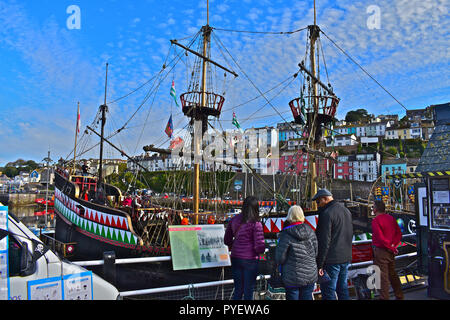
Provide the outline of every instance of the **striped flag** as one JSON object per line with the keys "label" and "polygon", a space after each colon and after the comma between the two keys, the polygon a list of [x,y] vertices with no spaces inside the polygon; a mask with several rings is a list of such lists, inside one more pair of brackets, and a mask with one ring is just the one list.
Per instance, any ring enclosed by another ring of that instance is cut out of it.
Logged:
{"label": "striped flag", "polygon": [[305,101],[303,96],[303,92],[301,92],[301,97],[300,95],[301,103],[301,107],[300,111],[301,121],[303,125],[306,124],[306,116]]}
{"label": "striped flag", "polygon": [[175,87],[174,81],[172,81],[172,85],[170,90],[170,94],[173,98],[177,106],[179,107],[178,102],[177,104],[177,99]]}
{"label": "striped flag", "polygon": [[81,125],[80,112],[79,103],[78,106],[77,116],[76,129],[76,133],[78,134],[80,133]]}
{"label": "striped flag", "polygon": [[239,129],[241,128],[239,123],[238,122],[238,121],[234,112],[233,111],[233,116],[232,123],[235,127]]}

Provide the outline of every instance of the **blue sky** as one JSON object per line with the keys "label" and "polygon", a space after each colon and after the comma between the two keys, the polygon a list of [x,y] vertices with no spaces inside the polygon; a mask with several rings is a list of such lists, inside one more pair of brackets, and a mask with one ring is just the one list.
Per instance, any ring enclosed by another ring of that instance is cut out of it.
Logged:
{"label": "blue sky", "polygon": [[[169,40],[177,39],[184,44],[206,23],[206,1],[100,0],[91,1],[65,0],[16,1],[0,0],[0,166],[19,158],[41,161],[50,149],[54,160],[67,157],[73,149],[76,107],[79,100],[83,128],[92,122],[103,99],[105,62],[109,63],[108,101],[112,101],[138,87],[160,71],[165,60],[170,61],[181,51],[172,47]],[[450,101],[449,73],[450,43],[448,14],[449,4],[447,0],[424,1],[414,0],[334,1],[318,0],[318,24],[324,32],[355,59],[409,110]],[[226,89],[221,125],[230,129],[233,109],[243,127],[271,125],[284,120],[261,98],[241,106],[243,102],[260,95],[247,77],[263,92],[276,86],[296,72],[305,52],[306,31],[285,35],[239,33],[214,30],[214,34],[227,49],[238,64],[218,51],[216,42],[212,42],[213,58],[239,74],[238,79],[218,80],[218,90]],[[293,31],[313,23],[312,1],[270,0],[210,1],[210,25],[215,28],[250,31]],[[124,131],[110,139],[130,155],[141,154],[143,145],[154,144],[159,145],[165,141],[164,127],[172,110],[176,130],[188,123],[169,97],[170,81],[175,80],[178,95],[188,88],[186,64],[194,60],[190,57],[181,60],[163,80],[157,90],[142,106]],[[398,113],[401,117],[406,111],[322,36],[321,40],[329,77],[335,92],[341,99],[338,115],[342,118],[348,111],[363,107],[373,114]],[[106,129],[107,134],[116,131],[136,111],[150,89],[149,84],[126,98],[110,104]],[[287,121],[292,119],[287,102],[298,96],[300,83],[294,80],[279,93],[275,89],[266,95]],[[81,30],[68,30],[66,23],[70,15],[65,10],[71,5],[77,5],[81,12]],[[373,4],[380,8],[380,29],[368,29],[366,8]],[[99,140],[93,135],[81,139],[79,150],[87,150]],[[106,157],[121,158],[118,153],[108,147]],[[98,151],[96,147],[82,157],[97,157]]]}

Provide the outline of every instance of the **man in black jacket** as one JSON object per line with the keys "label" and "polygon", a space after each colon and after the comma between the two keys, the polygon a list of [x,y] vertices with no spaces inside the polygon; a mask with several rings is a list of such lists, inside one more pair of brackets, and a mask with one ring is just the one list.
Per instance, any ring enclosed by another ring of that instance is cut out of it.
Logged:
{"label": "man in black jacket", "polygon": [[323,300],[336,300],[336,293],[339,300],[349,300],[347,278],[349,265],[352,259],[352,242],[353,232],[352,219],[350,211],[334,199],[331,193],[325,189],[320,189],[312,199],[317,202],[319,209],[319,218],[316,230],[316,234],[318,242],[317,266],[321,276],[326,271],[332,280],[320,285]]}

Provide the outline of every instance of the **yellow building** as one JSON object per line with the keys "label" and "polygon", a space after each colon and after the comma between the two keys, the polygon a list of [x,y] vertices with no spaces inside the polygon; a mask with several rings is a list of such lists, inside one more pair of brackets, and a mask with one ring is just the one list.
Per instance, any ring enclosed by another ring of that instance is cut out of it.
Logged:
{"label": "yellow building", "polygon": [[398,138],[403,140],[407,139],[411,139],[410,128],[408,127],[402,127],[397,129]]}

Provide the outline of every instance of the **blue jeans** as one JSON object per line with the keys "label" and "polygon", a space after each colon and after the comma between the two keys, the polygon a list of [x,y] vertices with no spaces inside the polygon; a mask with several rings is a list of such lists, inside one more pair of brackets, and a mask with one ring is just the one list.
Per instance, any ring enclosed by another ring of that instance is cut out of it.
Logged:
{"label": "blue jeans", "polygon": [[328,274],[332,280],[319,286],[320,288],[323,300],[336,300],[336,293],[339,300],[349,300],[348,285],[348,271],[349,263],[342,264],[325,264],[323,268]]}
{"label": "blue jeans", "polygon": [[315,285],[314,283],[312,284],[299,287],[287,287],[285,288],[286,292],[286,300],[313,300],[313,293]]}
{"label": "blue jeans", "polygon": [[258,272],[258,266],[259,260],[234,258],[231,258],[232,268],[232,274],[234,281],[234,291],[233,300],[242,300],[242,295],[245,300],[253,300],[253,292]]}

